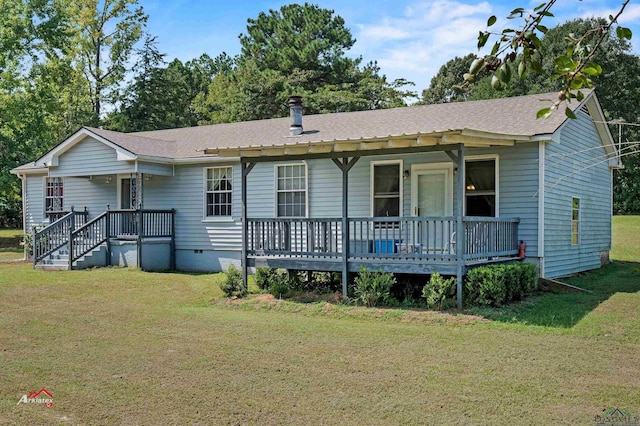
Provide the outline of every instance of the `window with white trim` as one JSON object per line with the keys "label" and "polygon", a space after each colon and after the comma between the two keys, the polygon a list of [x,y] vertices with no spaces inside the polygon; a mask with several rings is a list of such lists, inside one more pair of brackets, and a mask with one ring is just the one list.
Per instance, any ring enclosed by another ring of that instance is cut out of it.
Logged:
{"label": "window with white trim", "polygon": [[372,217],[396,217],[401,216],[402,166],[402,162],[372,162]]}
{"label": "window with white trim", "polygon": [[473,159],[465,161],[465,196],[466,216],[474,216],[495,217],[497,210],[497,201],[496,190],[497,180],[496,176],[497,172],[497,163],[495,158],[489,159]]}
{"label": "window with white trim", "polygon": [[232,201],[233,169],[230,165],[223,167],[206,168],[205,203],[205,215],[207,218],[228,217],[232,216]]}
{"label": "window with white trim", "polygon": [[278,217],[305,217],[307,213],[307,169],[306,164],[288,164],[284,165],[276,165],[276,212]]}
{"label": "window with white trim", "polygon": [[580,241],[580,198],[572,198],[572,215],[571,238],[571,245],[578,245]]}
{"label": "window with white trim", "polygon": [[63,211],[64,207],[64,187],[63,178],[59,177],[47,177],[45,183],[45,212],[59,212]]}

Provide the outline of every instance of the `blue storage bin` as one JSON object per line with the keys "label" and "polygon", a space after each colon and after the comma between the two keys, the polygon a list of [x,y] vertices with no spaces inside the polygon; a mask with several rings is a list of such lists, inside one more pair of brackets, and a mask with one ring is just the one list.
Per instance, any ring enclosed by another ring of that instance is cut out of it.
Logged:
{"label": "blue storage bin", "polygon": [[396,244],[400,244],[400,240],[376,240],[375,243],[375,253],[395,253],[396,251]]}

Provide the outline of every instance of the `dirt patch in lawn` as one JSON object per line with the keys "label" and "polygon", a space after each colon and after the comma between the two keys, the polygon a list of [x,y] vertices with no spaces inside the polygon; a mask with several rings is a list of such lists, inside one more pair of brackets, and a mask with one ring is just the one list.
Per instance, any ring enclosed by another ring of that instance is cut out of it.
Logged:
{"label": "dirt patch in lawn", "polygon": [[[294,300],[279,299],[269,294],[260,294],[242,298],[229,299],[225,298],[211,300],[213,305],[235,309],[265,311],[293,312],[305,315],[360,319],[378,319],[386,321],[396,321],[418,323],[429,323],[461,325],[490,322],[481,316],[472,315],[456,311],[440,312],[426,309],[372,308],[339,303],[335,301],[335,295],[316,295],[317,301],[309,301],[301,302]],[[310,296],[306,295],[304,300],[308,300]]]}

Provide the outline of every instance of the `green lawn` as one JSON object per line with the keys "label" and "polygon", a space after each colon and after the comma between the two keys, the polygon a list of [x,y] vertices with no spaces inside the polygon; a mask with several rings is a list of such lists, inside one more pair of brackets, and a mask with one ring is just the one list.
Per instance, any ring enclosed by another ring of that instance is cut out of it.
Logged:
{"label": "green lawn", "polygon": [[[593,417],[609,407],[627,408],[634,415],[640,415],[640,251],[613,252],[626,259],[570,281],[595,291],[590,295],[537,295],[520,304],[499,310],[458,313],[364,309],[318,303],[305,305],[259,298],[247,304],[223,302],[216,282],[222,275],[157,274],[111,268],[83,271],[47,273],[32,270],[28,264],[0,264],[0,424],[499,424],[593,424]],[[54,407],[17,403],[22,395],[44,387],[54,395]],[[616,233],[628,235],[640,219],[615,218]]]}
{"label": "green lawn", "polygon": [[14,261],[23,258],[23,249],[20,244],[22,240],[23,236],[22,230],[10,229],[0,229],[0,262]]}

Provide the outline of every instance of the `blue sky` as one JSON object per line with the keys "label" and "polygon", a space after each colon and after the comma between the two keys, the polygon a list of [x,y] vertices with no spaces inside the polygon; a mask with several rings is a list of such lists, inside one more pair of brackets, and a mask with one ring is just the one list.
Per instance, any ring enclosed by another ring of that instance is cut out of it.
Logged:
{"label": "blue sky", "polygon": [[[475,51],[477,32],[485,29],[487,17],[494,15],[500,18],[494,28],[503,28],[507,23],[505,16],[516,6],[533,8],[543,0],[531,2],[521,1],[389,0],[318,0],[309,2],[334,11],[343,18],[357,41],[348,56],[362,56],[364,61],[377,60],[382,72],[390,79],[405,78],[416,83],[416,91],[420,91],[428,86],[431,78],[447,60]],[[247,19],[256,17],[262,11],[278,8],[293,1],[243,0],[228,1],[208,0],[139,0],[149,15],[148,32],[158,37],[158,48],[167,55],[167,61],[176,58],[185,61],[206,53],[213,57],[224,51],[231,55],[240,53],[239,34],[245,32]],[[555,16],[545,23],[550,27],[577,17],[607,16],[618,10],[623,0],[560,0],[553,8]],[[634,34],[634,52],[639,53],[640,37],[640,4],[632,0],[621,19],[622,24],[631,28]]]}

